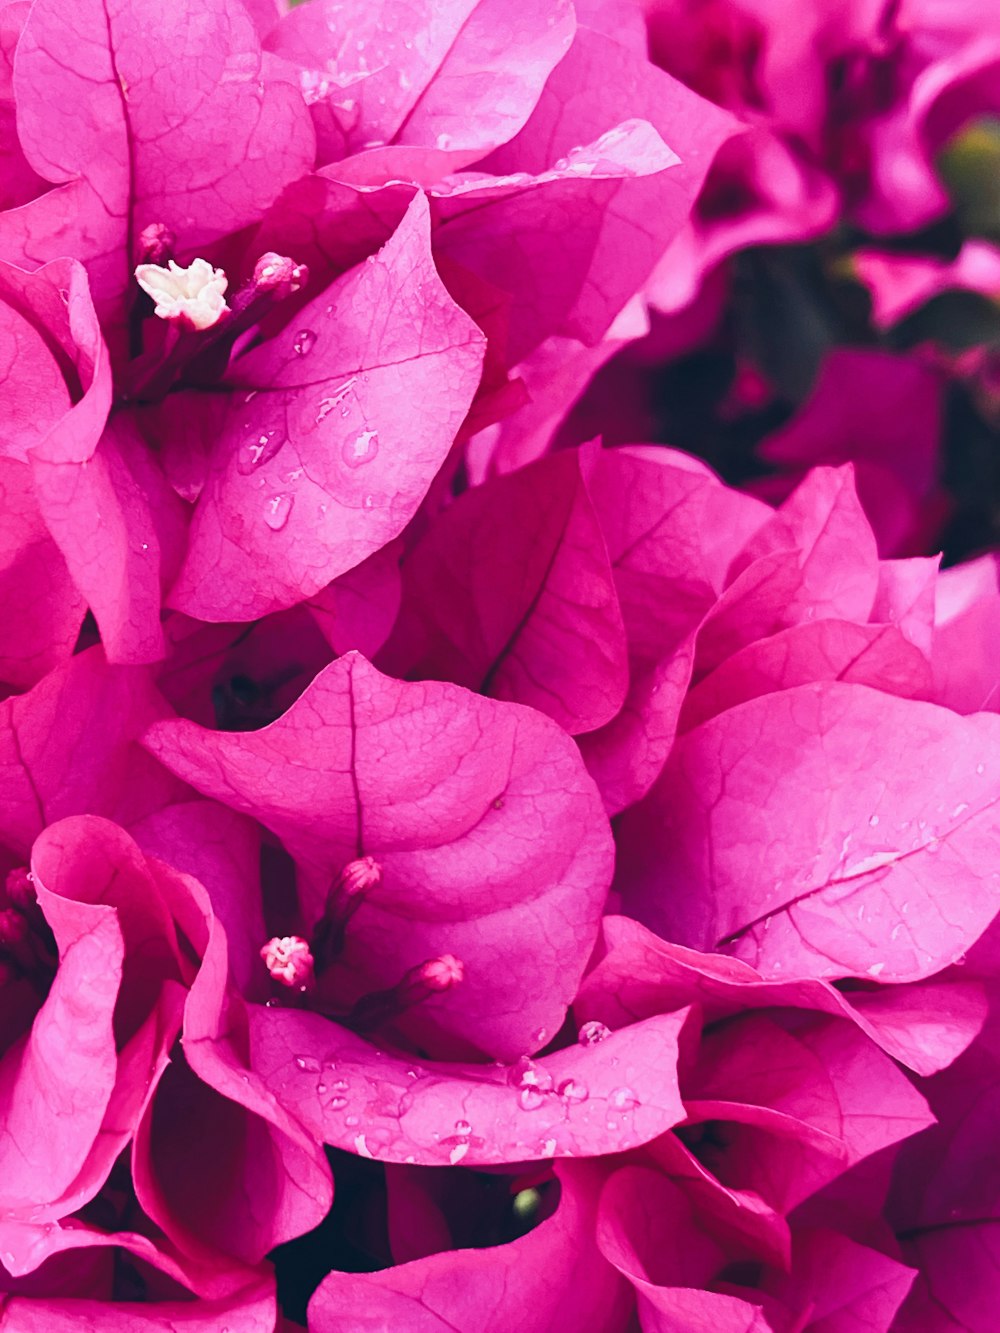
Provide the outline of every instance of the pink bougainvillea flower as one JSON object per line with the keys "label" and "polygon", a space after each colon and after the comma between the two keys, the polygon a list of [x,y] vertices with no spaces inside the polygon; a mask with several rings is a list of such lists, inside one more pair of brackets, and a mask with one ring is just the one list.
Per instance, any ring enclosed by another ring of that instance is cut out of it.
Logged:
{"label": "pink bougainvillea flower", "polygon": [[[479,382],[484,340],[473,322],[453,303],[437,277],[430,254],[427,204],[417,199],[385,248],[296,313],[296,323],[240,359],[231,371],[232,393],[220,403],[219,437],[191,529],[186,557],[170,597],[172,606],[205,620],[251,619],[309,597],[397,535],[413,514],[445,457]],[[371,309],[382,302],[393,313],[389,323],[371,321]]]}
{"label": "pink bougainvillea flower", "polygon": [[621,712],[608,725],[581,739],[581,749],[611,813],[615,813],[645,794],[665,763],[693,665],[695,630],[724,589],[730,562],[771,513],[763,504],[726,487],[702,465],[675,451],[637,447],[604,451],[597,455],[589,485],[606,546],[627,636],[630,680],[628,694]]}
{"label": "pink bougainvillea flower", "polygon": [[162,804],[180,785],[150,761],[134,742],[151,722],[166,711],[145,674],[136,668],[109,667],[100,648],[95,646],[52,671],[29,692],[0,703],[0,846],[15,858],[7,866],[26,863],[34,840],[48,824],[72,814],[94,813],[126,821]]}
{"label": "pink bougainvillea flower", "polygon": [[594,1326],[611,1333],[626,1333],[633,1311],[626,1284],[596,1249],[595,1217],[602,1176],[600,1170],[585,1163],[560,1163],[555,1170],[557,1180],[546,1188],[559,1190],[554,1210],[525,1236],[495,1248],[448,1250],[363,1276],[334,1272],[327,1275],[309,1305],[309,1327],[319,1333],[347,1333],[375,1320],[387,1327],[412,1329],[414,1333],[474,1333],[485,1326],[533,1329]]}
{"label": "pink bougainvillea flower", "polygon": [[942,518],[944,502],[938,487],[938,455],[941,427],[943,380],[939,372],[919,361],[879,350],[838,348],[825,359],[810,399],[788,425],[765,440],[759,452],[767,462],[781,466],[792,479],[811,466],[853,463],[861,502],[878,538],[882,556],[915,554],[923,545],[928,532]]}
{"label": "pink bougainvillea flower", "polygon": [[[585,1029],[579,1042],[539,1058],[520,1057],[508,1065],[443,1063],[374,1047],[363,1037],[316,1014],[288,1008],[254,1006],[248,1010],[250,1064],[255,1086],[285,1109],[319,1141],[382,1161],[437,1166],[462,1164],[467,1167],[560,1157],[597,1156],[638,1146],[659,1136],[684,1116],[677,1087],[676,1051],[688,1011],[659,1015],[594,1041]],[[246,1096],[238,1086],[229,1095]]]}
{"label": "pink bougainvillea flower", "polygon": [[[13,78],[19,140],[29,165],[53,187],[19,209],[0,214],[0,249],[9,261],[29,266],[68,253],[87,263],[99,310],[120,341],[126,302],[143,230],[157,223],[177,236],[179,253],[187,261],[224,236],[256,222],[281,189],[313,165],[314,136],[301,95],[290,75],[263,54],[246,10],[232,0],[213,0],[195,13],[183,6],[164,7],[142,0],[106,13],[99,5],[69,6],[62,0],[47,0],[33,7],[17,44]],[[171,52],[171,78],[162,78],[162,52]]]}
{"label": "pink bougainvillea flower", "polygon": [[1000,251],[989,243],[973,239],[964,243],[954,261],[944,261],[928,256],[899,255],[873,250],[857,250],[851,259],[856,273],[871,293],[873,305],[872,318],[877,327],[887,329],[942,292],[957,290],[972,291],[992,299],[1000,297]]}
{"label": "pink bougainvillea flower", "polygon": [[[382,676],[355,653],[327,666],[283,717],[262,731],[237,735],[206,731],[184,720],[151,727],[145,742],[160,760],[200,791],[260,820],[281,839],[300,867],[302,909],[310,930],[324,917],[343,948],[325,977],[327,986],[346,1011],[364,995],[396,987],[411,969],[448,954],[462,960],[462,983],[402,1017],[405,1028],[435,1044],[447,1033],[474,1049],[511,1057],[545,1044],[536,1034],[558,1029],[594,941],[611,871],[611,838],[598,796],[570,740],[549,720],[528,709],[479,697],[446,683],[405,684]],[[351,909],[349,924],[337,879],[344,867],[363,855],[376,858],[382,876]]]}
{"label": "pink bougainvillea flower", "polygon": [[[450,0],[446,5],[417,9],[397,3],[335,5],[324,0],[292,11],[268,35],[266,47],[298,67],[301,86],[317,132],[319,166],[353,157],[352,169],[358,180],[412,179],[428,183],[472,164],[518,133],[530,115],[547,78],[569,48],[576,26],[569,0],[538,0],[519,11],[517,22],[498,0]],[[424,32],[424,39],[414,43],[413,33]]]}
{"label": "pink bougainvillea flower", "polygon": [[[709,1328],[724,1333],[791,1333],[814,1326],[842,1333],[857,1328],[886,1333],[913,1280],[913,1271],[895,1258],[829,1229],[804,1229],[796,1233],[787,1266],[754,1266],[745,1242],[720,1237],[712,1212],[673,1182],[644,1167],[627,1166],[610,1177],[600,1198],[597,1233],[601,1253],[635,1286],[642,1329],[655,1333],[701,1333]],[[745,1278],[731,1279],[730,1264],[739,1272],[758,1270],[756,1286],[743,1285]]]}
{"label": "pink bougainvillea flower", "polygon": [[724,950],[751,963],[766,976],[869,977],[897,981],[925,978],[955,960],[981,935],[1000,907],[989,849],[996,837],[996,791],[1000,738],[992,714],[965,719],[927,703],[895,698],[864,686],[830,682],[806,685],[753,699],[706,722],[680,739],[651,795],[622,820],[618,882],[627,910],[668,938],[695,948]]}
{"label": "pink bougainvillea flower", "polygon": [[28,689],[72,653],[87,606],[71,579],[65,562],[42,519],[29,465],[8,458],[0,461],[0,502],[4,517],[0,538],[0,691],[6,692]]}
{"label": "pink bougainvillea flower", "polygon": [[572,733],[591,731],[612,720],[623,703],[628,676],[625,633],[605,544],[586,480],[600,456],[589,451],[566,451],[469,491],[435,519],[403,564],[403,610],[382,662],[396,674],[453,680],[483,693],[532,705],[547,714]]}
{"label": "pink bougainvillea flower", "polygon": [[1000,579],[996,555],[987,556],[944,571],[937,582],[932,660],[936,700],[966,715],[984,710],[1000,711],[1000,673],[997,660],[997,647],[1000,642]]}
{"label": "pink bougainvillea flower", "polygon": [[603,918],[600,959],[585,978],[572,1008],[578,1021],[599,1021],[614,1029],[642,1018],[697,1003],[709,1025],[751,1008],[800,1009],[848,1018],[896,1060],[921,1075],[932,1075],[948,1065],[974,1040],[987,1013],[983,987],[975,980],[948,975],[902,986],[857,988],[846,995],[828,982],[816,978],[766,979],[744,962],[719,954],[706,954],[660,939],[634,920],[612,915]]}
{"label": "pink bougainvillea flower", "polygon": [[194,1333],[214,1333],[222,1327],[233,1333],[273,1333],[275,1312],[274,1295],[269,1291],[265,1294],[254,1294],[192,1304],[186,1301],[161,1301],[152,1305],[98,1300],[12,1296],[4,1306],[5,1327],[12,1333],[33,1333],[43,1327],[53,1333],[71,1333],[90,1324],[113,1333],[169,1333],[180,1325]]}
{"label": "pink bougainvillea flower", "polygon": [[[954,1333],[958,1329],[985,1333],[995,1321],[994,1307],[997,1296],[997,1220],[1000,1215],[1000,1184],[992,1144],[1000,1084],[1000,1050],[995,1008],[981,1037],[952,1067],[922,1085],[939,1123],[903,1147],[897,1159],[887,1213],[898,1234],[907,1260],[920,1270],[912,1294],[900,1316],[899,1328],[907,1333]],[[991,975],[991,997],[996,1000],[995,957],[988,964]]]}

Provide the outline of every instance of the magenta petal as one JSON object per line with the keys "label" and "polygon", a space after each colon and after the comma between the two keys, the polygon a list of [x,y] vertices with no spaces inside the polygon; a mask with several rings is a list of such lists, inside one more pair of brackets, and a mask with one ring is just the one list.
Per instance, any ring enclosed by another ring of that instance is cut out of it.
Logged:
{"label": "magenta petal", "polygon": [[61,957],[56,977],[25,1041],[8,1049],[0,1063],[0,1103],[3,1129],[0,1133],[0,1197],[6,1218],[18,1210],[29,1214],[55,1200],[71,1185],[97,1138],[114,1085],[117,1065],[112,1019],[122,975],[123,943],[112,908],[93,905],[77,913],[76,920],[63,926],[54,921]]}
{"label": "magenta petal", "polygon": [[808,1310],[809,1328],[823,1329],[823,1333],[886,1333],[899,1327],[893,1321],[913,1282],[915,1271],[896,1259],[832,1231],[810,1230],[796,1234],[791,1267],[789,1274],[768,1272],[762,1287],[791,1309]]}
{"label": "magenta petal", "polygon": [[[92,455],[102,431],[111,401],[111,372],[86,273],[82,265],[71,259],[58,259],[30,273],[5,263],[0,264],[0,294],[8,304],[2,305],[5,339],[17,372],[5,377],[0,403],[0,422],[4,429],[3,452],[19,458],[58,462],[87,459]],[[78,400],[72,403],[62,366],[79,378]]]}
{"label": "magenta petal", "polygon": [[685,1080],[684,1101],[691,1121],[730,1121],[734,1131],[719,1154],[718,1176],[726,1185],[753,1192],[784,1213],[856,1163],[928,1126],[934,1118],[923,1097],[889,1058],[852,1024],[823,1018],[789,1031],[759,1012],[703,1034],[697,1064]]}
{"label": "magenta petal", "polygon": [[996,648],[1000,638],[1000,566],[995,555],[989,554],[942,572],[937,583],[935,620],[932,654],[936,700],[963,715],[981,710],[1000,711],[1000,668]]}
{"label": "magenta petal", "polygon": [[836,348],[825,361],[811,396],[791,422],[764,442],[759,453],[769,462],[798,468],[854,462],[859,496],[878,539],[881,554],[890,554],[920,539],[925,508],[935,502],[943,393],[943,379],[937,370],[914,357],[900,357],[882,350]]}
{"label": "magenta petal", "polygon": [[578,1020],[598,1020],[613,1028],[689,1004],[699,1004],[707,1025],[745,1010],[761,1008],[800,1009],[849,1018],[892,1057],[923,1076],[935,1073],[951,1063],[976,1038],[987,1012],[982,987],[974,981],[957,982],[951,977],[844,994],[827,982],[812,978],[766,980],[744,962],[718,954],[703,954],[659,939],[637,922],[621,916],[606,916],[602,924],[603,956],[584,981],[573,1008]]}
{"label": "magenta petal", "polygon": [[362,658],[352,653],[327,667],[282,718],[262,731],[240,735],[209,732],[180,719],[151,728],[146,743],[158,758],[204,793],[257,818],[281,838],[308,875],[303,886],[306,919],[315,923],[324,908],[328,885],[346,863],[363,854],[377,857],[384,874],[350,922],[340,981],[355,997],[396,985],[409,968],[449,953],[465,964],[465,978],[457,988],[412,1011],[413,1032],[449,1032],[494,1055],[516,1056],[545,1042],[534,1034],[558,1030],[594,941],[611,871],[612,843],[600,800],[572,742],[550,720],[520,706],[485,699],[448,684],[399,682],[382,676]]}
{"label": "magenta petal", "polygon": [[832,619],[796,625],[749,644],[727,658],[686,696],[679,728],[684,732],[745,701],[802,684],[817,681],[839,681],[867,685],[904,698],[932,699],[933,695],[931,668],[926,656],[893,625],[859,625]]}
{"label": "magenta petal", "polygon": [[623,703],[628,679],[625,634],[606,549],[587,487],[588,462],[582,451],[566,451],[469,491],[438,517],[403,564],[403,610],[385,659],[399,675],[449,679],[492,696],[534,706],[572,733],[591,731],[613,719]]}
{"label": "magenta petal", "polygon": [[642,1167],[627,1166],[612,1174],[601,1195],[596,1237],[601,1252],[634,1286],[638,1295],[641,1327],[647,1333],[773,1333],[760,1308],[737,1297],[706,1290],[723,1269],[730,1255],[708,1225],[712,1219],[703,1217],[682,1188],[660,1174]]}
{"label": "magenta petal", "polygon": [[71,656],[87,606],[71,580],[64,558],[45,527],[35,496],[31,472],[27,465],[7,458],[0,460],[0,506],[4,515],[0,536],[0,691],[23,690],[32,687],[51,669]]}
{"label": "magenta petal", "polygon": [[[426,202],[420,197],[382,250],[296,314],[295,323],[236,362],[231,375],[237,383],[192,525],[186,561],[170,596],[172,606],[206,620],[248,620],[306,599],[397,536],[414,513],[451,446],[479,381],[484,342],[479,330],[446,293],[431,260]],[[392,311],[388,324],[370,319],[375,307]]]}
{"label": "magenta petal", "polygon": [[[512,293],[511,360],[517,362],[549,335],[559,333],[594,344],[648,277],[667,244],[685,223],[716,150],[740,128],[734,118],[601,33],[580,28],[569,51],[548,80],[530,120],[510,143],[493,154],[482,166],[498,175],[495,187],[487,179],[467,193],[454,191],[437,201],[441,224],[437,248]],[[573,226],[567,229],[551,221],[565,212],[572,213]]]}
{"label": "magenta petal", "polygon": [[[77,587],[85,595],[97,621],[109,662],[135,664],[156,661],[164,654],[160,620],[161,566],[172,548],[178,545],[184,529],[183,506],[166,482],[156,462],[145,454],[146,445],[117,417],[111,420],[93,455],[85,461],[36,459],[33,467],[40,503],[49,528],[65,557]],[[167,551],[161,551],[160,530],[167,530]]]}
{"label": "magenta petal", "polygon": [[708,721],[679,740],[659,782],[644,803],[624,817],[619,882],[628,910],[669,938],[699,949],[723,947],[773,977],[781,971],[816,977],[864,976],[897,981],[925,978],[955,960],[980,936],[1000,906],[992,851],[997,835],[997,783],[1000,778],[1000,723],[990,714],[963,719],[933,705],[895,698],[864,687],[831,683],[803,686],[753,700]]}
{"label": "magenta petal", "polygon": [[273,1290],[266,1286],[218,1300],[137,1303],[66,1299],[13,1297],[6,1300],[3,1313],[5,1333],[80,1333],[81,1329],[99,1329],[112,1333],[175,1333],[182,1328],[188,1333],[274,1333],[276,1308]]}
{"label": "magenta petal", "polygon": [[626,1333],[631,1309],[625,1285],[597,1251],[594,1239],[594,1219],[601,1176],[593,1167],[573,1163],[558,1167],[561,1190],[557,1211],[521,1239],[490,1249],[450,1251],[365,1276],[334,1272],[326,1276],[309,1306],[309,1328],[316,1333],[351,1333],[364,1328],[406,1329],[407,1333],[480,1333],[485,1328],[512,1329],[598,1328],[604,1333]]}
{"label": "magenta petal", "polygon": [[435,1063],[377,1050],[359,1036],[316,1015],[299,1011],[250,1007],[251,1063],[268,1091],[321,1141],[378,1160],[425,1165],[492,1164],[567,1156],[595,1156],[648,1143],[683,1118],[676,1073],[677,1041],[688,1011],[654,1017],[610,1035],[592,1046],[573,1046],[527,1063],[532,1078],[519,1087],[521,1065],[510,1066]]}
{"label": "magenta petal", "polygon": [[[163,223],[177,234],[181,253],[192,256],[213,241],[255,221],[286,184],[312,167],[315,140],[298,87],[264,61],[250,17],[235,0],[208,0],[194,10],[183,4],[164,6],[145,0],[108,11],[96,0],[45,0],[33,7],[18,46],[14,80],[18,106],[18,130],[27,159],[39,174],[60,187],[11,216],[8,228],[0,228],[8,254],[16,254],[19,239],[34,262],[70,250],[90,263],[102,309],[113,309],[129,285],[138,233],[151,223]],[[64,192],[73,194],[72,208],[64,210]],[[163,56],[169,52],[169,77],[164,76]]]}
{"label": "magenta petal", "polygon": [[[431,181],[468,165],[511,138],[526,122],[549,73],[567,51],[575,26],[572,7],[564,0],[535,0],[518,8],[516,20],[501,0],[449,0],[417,5],[388,0],[384,3],[314,4],[294,10],[269,36],[267,47],[299,66],[303,90],[318,129],[320,164],[360,152],[350,178],[373,183],[379,178]],[[345,50],[358,52],[356,72]]]}
{"label": "magenta petal", "polygon": [[770,520],[756,531],[729,570],[729,585],[698,634],[698,672],[712,670],[725,658],[756,639],[807,620],[830,618],[867,622],[874,604],[880,576],[874,535],[856,496],[852,468],[815,468]]}
{"label": "magenta petal", "polygon": [[399,561],[402,541],[379,549],[366,560],[319,591],[307,604],[309,611],[327,642],[338,656],[356,649],[370,659],[375,657],[390,635],[400,610],[402,591]]}
{"label": "magenta petal", "polygon": [[143,791],[135,787],[134,761],[143,755],[132,743],[163,710],[145,674],[134,668],[108,666],[98,646],[51,672],[27,694],[0,703],[0,839],[26,860],[33,841],[47,824],[68,815],[84,812],[112,814],[133,799],[141,806]]}

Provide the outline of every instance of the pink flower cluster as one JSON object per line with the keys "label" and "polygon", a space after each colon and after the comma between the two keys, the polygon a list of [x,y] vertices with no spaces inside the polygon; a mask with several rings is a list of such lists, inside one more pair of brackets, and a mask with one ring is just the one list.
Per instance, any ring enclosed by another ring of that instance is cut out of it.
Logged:
{"label": "pink flower cluster", "polygon": [[[1000,564],[991,552],[942,570],[934,544],[956,502],[941,466],[942,396],[954,381],[988,395],[996,350],[836,345],[797,404],[746,452],[773,472],[738,490],[688,450],[648,443],[641,387],[740,314],[743,252],[854,226],[850,274],[872,291],[872,325],[885,330],[955,287],[989,302],[1000,293],[1000,251],[972,233],[952,257],[878,243],[933,224],[952,209],[938,154],[973,122],[1000,112],[1000,24],[969,2],[868,0],[364,0],[6,0],[0,22],[0,1331],[143,1330],[451,1333],[992,1333],[1000,1291],[1000,612]],[[767,409],[784,391],[773,366],[741,354],[735,382],[710,403],[715,424]]]}

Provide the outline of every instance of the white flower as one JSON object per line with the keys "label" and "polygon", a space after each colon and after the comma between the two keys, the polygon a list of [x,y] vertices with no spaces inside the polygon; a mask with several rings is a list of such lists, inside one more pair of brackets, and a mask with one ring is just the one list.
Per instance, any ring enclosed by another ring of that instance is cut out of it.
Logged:
{"label": "white flower", "polygon": [[214,267],[206,260],[197,257],[186,269],[171,259],[166,267],[148,263],[137,266],[135,276],[140,286],[155,302],[155,314],[162,319],[183,321],[188,327],[198,330],[210,329],[229,310],[224,297],[229,282],[223,270]]}

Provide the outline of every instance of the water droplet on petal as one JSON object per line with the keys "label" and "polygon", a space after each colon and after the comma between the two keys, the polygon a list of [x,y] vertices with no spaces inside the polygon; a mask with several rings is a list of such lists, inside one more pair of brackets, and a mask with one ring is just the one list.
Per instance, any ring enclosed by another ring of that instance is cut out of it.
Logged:
{"label": "water droplet on petal", "polygon": [[450,1150],[449,1157],[450,1164],[454,1166],[461,1162],[469,1150],[470,1144],[466,1141],[457,1144]]}
{"label": "water droplet on petal", "polygon": [[461,1137],[466,1137],[472,1134],[472,1126],[468,1121],[462,1120],[457,1120],[454,1125],[455,1133]]}
{"label": "water droplet on petal", "polygon": [[557,1088],[557,1095],[566,1102],[575,1103],[581,1103],[587,1100],[589,1093],[587,1085],[579,1080],[571,1077],[561,1081]]}
{"label": "water droplet on petal", "polygon": [[510,1069],[507,1076],[507,1081],[511,1086],[522,1089],[531,1088],[547,1094],[552,1088],[553,1082],[551,1074],[528,1057],[523,1056]]}
{"label": "water droplet on petal", "polygon": [[976,765],[976,771],[977,775],[982,775],[985,770],[985,766],[982,762]]}
{"label": "water droplet on petal", "polygon": [[876,814],[872,814],[868,821],[870,828],[876,828],[879,823],[879,816]]}
{"label": "water droplet on petal", "polygon": [[634,1110],[640,1103],[638,1097],[632,1089],[626,1086],[613,1089],[608,1095],[608,1105],[617,1112],[624,1112]]}
{"label": "water droplet on petal", "polygon": [[531,1111],[539,1109],[544,1104],[545,1098],[544,1094],[535,1088],[529,1087],[525,1087],[518,1093],[518,1103],[521,1109],[527,1111]]}
{"label": "water droplet on petal", "polygon": [[358,468],[371,461],[376,457],[379,447],[378,434],[376,430],[363,430],[355,438],[344,443],[341,450],[344,461],[350,468]]}
{"label": "water droplet on petal", "polygon": [[311,1056],[298,1055],[294,1057],[297,1068],[305,1072],[319,1073],[321,1070],[321,1066],[320,1062]]}
{"label": "water droplet on petal", "polygon": [[552,1138],[548,1138],[539,1144],[537,1150],[543,1157],[552,1157],[554,1154],[558,1145],[556,1139]]}
{"label": "water droplet on petal", "polygon": [[354,1144],[357,1151],[361,1156],[371,1159],[373,1155],[368,1146],[365,1133],[362,1132],[354,1137]]}
{"label": "water droplet on petal", "polygon": [[333,1095],[326,1104],[327,1108],[331,1110],[336,1111],[344,1109],[348,1103],[348,1099],[341,1095]]}
{"label": "water droplet on petal", "polygon": [[596,1020],[592,1020],[583,1024],[578,1033],[578,1041],[580,1045],[589,1046],[598,1044],[611,1036],[611,1030],[604,1024]]}
{"label": "water droplet on petal", "polygon": [[249,475],[267,463],[277,455],[287,440],[286,431],[275,428],[264,430],[255,430],[249,434],[240,447],[236,459],[238,472],[244,476]]}
{"label": "water droplet on petal", "polygon": [[266,524],[273,531],[280,531],[287,522],[295,500],[287,494],[278,494],[269,498],[265,503],[263,516]]}
{"label": "water droplet on petal", "polygon": [[293,343],[293,348],[296,354],[300,356],[305,356],[311,351],[316,341],[316,335],[311,329],[303,329],[296,334]]}
{"label": "water droplet on petal", "polygon": [[344,1123],[349,1127],[356,1127],[360,1122],[360,1118],[356,1115],[351,1115],[346,1117]]}

